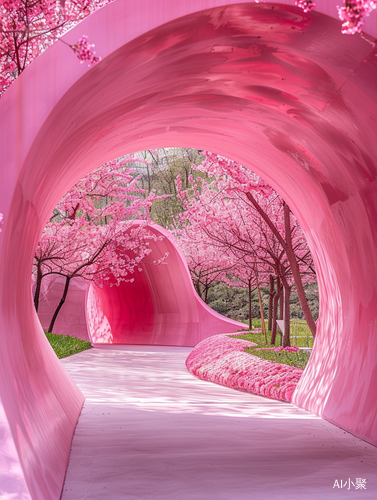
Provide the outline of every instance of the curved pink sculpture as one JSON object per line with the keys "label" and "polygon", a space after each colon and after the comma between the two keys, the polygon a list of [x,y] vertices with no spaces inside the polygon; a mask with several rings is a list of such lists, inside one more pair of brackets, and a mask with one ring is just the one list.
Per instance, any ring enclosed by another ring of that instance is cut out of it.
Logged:
{"label": "curved pink sculpture", "polygon": [[[35,61],[5,94],[0,103],[1,132],[0,209],[5,221],[0,238],[0,333],[0,394],[26,481],[34,500],[59,499],[69,454],[70,442],[84,397],[63,370],[46,341],[32,304],[30,276],[33,251],[52,207],[78,179],[102,163],[126,153],[153,147],[186,146],[212,150],[246,165],[264,177],[287,200],[305,230],[318,270],[321,312],[315,349],[293,399],[297,405],[310,410],[377,445],[377,368],[376,345],[377,332],[376,181],[377,58],[374,40],[367,36],[341,36],[340,22],[316,12],[305,14],[297,8],[278,4],[226,2],[231,5],[207,11],[201,9],[223,4],[224,0],[190,0],[170,3],[166,0],[121,0],[97,12],[64,37],[72,44],[85,32],[103,60],[91,70],[78,63],[65,44],[56,44]],[[334,11],[338,1],[316,2],[319,7],[332,4]]]}
{"label": "curved pink sculpture", "polygon": [[[94,344],[144,344],[186,346],[193,346],[202,340],[217,333],[234,332],[242,328],[248,328],[243,324],[229,319],[215,312],[200,299],[193,286],[185,258],[180,249],[176,246],[173,236],[166,230],[160,226],[152,224],[147,231],[158,236],[165,236],[162,240],[150,241],[149,245],[152,251],[141,263],[142,272],[136,272],[133,276],[134,282],[123,282],[118,286],[100,288],[92,284],[88,287],[86,311],[89,339]],[[160,264],[157,263],[168,254],[166,259]]]}

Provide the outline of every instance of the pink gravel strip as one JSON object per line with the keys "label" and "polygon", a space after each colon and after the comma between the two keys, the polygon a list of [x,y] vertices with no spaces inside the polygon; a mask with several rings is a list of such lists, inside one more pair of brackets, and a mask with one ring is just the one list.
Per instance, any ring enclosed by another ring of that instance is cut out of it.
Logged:
{"label": "pink gravel strip", "polygon": [[191,374],[201,379],[236,389],[245,391],[280,401],[291,402],[292,396],[304,370],[298,368],[263,359],[243,351],[245,348],[258,345],[250,341],[232,338],[225,334],[220,334],[209,337],[198,344],[189,355],[186,361],[186,367]]}

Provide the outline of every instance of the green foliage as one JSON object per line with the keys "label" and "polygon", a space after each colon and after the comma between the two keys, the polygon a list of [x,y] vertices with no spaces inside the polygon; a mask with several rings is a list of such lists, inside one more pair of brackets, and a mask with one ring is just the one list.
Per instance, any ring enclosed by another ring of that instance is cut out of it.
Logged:
{"label": "green foliage", "polygon": [[313,338],[307,323],[304,319],[291,319],[291,323],[290,334],[291,345],[299,347],[313,347]]}
{"label": "green foliage", "polygon": [[[282,351],[278,352],[272,351],[258,351],[257,348],[274,347],[269,342],[266,344],[263,333],[257,333],[247,332],[243,335],[230,335],[228,337],[252,341],[258,346],[245,349],[245,351],[261,358],[273,361],[278,363],[285,364],[299,368],[304,369],[310,357],[311,351],[305,351],[301,350],[297,352],[292,352]],[[256,328],[260,328],[261,324],[259,319],[259,326],[257,320],[253,320]]]}
{"label": "green foliage", "polygon": [[79,339],[66,335],[61,335],[45,332],[48,340],[54,351],[59,359],[70,356],[72,355],[91,348],[91,345],[89,341]]}
{"label": "green foliage", "polygon": [[[236,320],[244,322],[248,321],[248,292],[247,288],[235,287],[229,287],[226,283],[216,282],[210,289],[208,293],[208,305],[219,313]],[[318,319],[319,304],[318,293],[313,291],[317,289],[317,283],[311,283],[304,286],[309,306],[312,312],[314,319]],[[300,303],[296,292],[292,291],[291,296],[291,318],[297,318],[302,319],[303,315]],[[267,319],[268,315],[269,291],[268,287],[261,287],[261,291],[264,315]],[[252,294],[252,316],[256,317],[260,316],[260,311],[258,298],[256,290]]]}
{"label": "green foliage", "polygon": [[[229,287],[226,283],[216,282],[214,286],[211,287],[208,293],[208,305],[213,309],[223,315],[239,321],[247,321],[249,308],[248,303],[248,291],[246,288],[238,287]],[[253,291],[252,298],[252,316],[254,317],[259,315],[259,305],[257,293]],[[268,302],[267,300],[266,309],[266,315],[268,310]]]}
{"label": "green foliage", "polygon": [[[309,307],[313,316],[314,320],[317,320],[319,315],[319,306],[318,283],[309,283],[304,286],[305,293]],[[296,290],[291,291],[290,305],[291,303],[291,317],[296,318],[303,319],[304,317],[299,300],[297,294]]]}
{"label": "green foliage", "polygon": [[[172,228],[174,224],[174,216],[182,212],[183,208],[182,203],[177,197],[177,192],[175,182],[178,175],[180,174],[183,188],[186,189],[189,185],[189,176],[193,173],[192,164],[198,165],[202,160],[199,150],[184,148],[163,148],[163,149],[140,151],[134,155],[138,156],[149,163],[149,166],[143,163],[132,162],[131,166],[137,170],[137,174],[141,176],[140,183],[141,187],[149,193],[153,191],[158,195],[172,195],[163,199],[155,201],[151,208],[150,215],[152,220],[156,223],[168,229]],[[195,176],[204,175],[195,171]]]}

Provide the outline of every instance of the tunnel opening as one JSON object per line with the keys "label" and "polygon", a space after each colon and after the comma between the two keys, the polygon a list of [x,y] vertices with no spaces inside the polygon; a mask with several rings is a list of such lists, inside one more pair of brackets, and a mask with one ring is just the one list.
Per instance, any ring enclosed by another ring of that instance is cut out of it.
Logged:
{"label": "tunnel opening", "polygon": [[[289,318],[304,317],[304,307],[309,305],[303,285],[311,283],[311,305],[317,320],[318,310],[314,264],[302,232],[294,216],[285,213],[285,202],[263,180],[240,165],[212,153],[177,148],[138,153],[115,160],[89,174],[68,191],[55,208],[35,252],[33,267],[33,292],[36,309],[44,330],[84,339],[89,337],[92,344],[108,343],[176,345],[196,345],[200,340],[216,333],[232,332],[247,327],[237,321],[247,320],[251,330],[253,313],[273,344],[284,345],[312,346],[313,338],[307,323]],[[137,226],[143,232],[148,254],[142,255],[136,268],[124,268],[124,258],[130,259],[138,253],[126,249],[130,242],[124,238],[124,231],[131,236]],[[287,255],[289,241],[299,275],[294,277],[293,266]],[[303,296],[292,299],[292,289],[300,286]],[[272,231],[261,217],[262,213],[272,225]],[[284,227],[285,218],[288,222],[289,240]],[[293,329],[292,334],[284,338],[283,331]],[[136,217],[147,217],[147,221],[132,221]],[[145,160],[148,155],[155,160],[153,165]],[[224,303],[222,284],[227,287]],[[229,318],[216,314],[213,309]]]}

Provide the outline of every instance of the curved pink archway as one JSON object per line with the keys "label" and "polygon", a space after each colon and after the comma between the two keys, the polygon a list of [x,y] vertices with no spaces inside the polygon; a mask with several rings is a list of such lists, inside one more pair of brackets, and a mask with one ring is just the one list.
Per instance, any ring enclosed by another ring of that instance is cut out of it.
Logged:
{"label": "curved pink archway", "polygon": [[[176,245],[172,234],[160,226],[153,224],[148,227],[148,232],[164,239],[151,240],[148,245],[152,251],[141,263],[142,272],[133,273],[134,282],[123,282],[118,286],[111,287],[107,286],[100,288],[91,283],[88,289],[86,304],[86,315],[89,338],[92,344],[138,344],[184,346],[194,346],[203,339],[218,333],[234,332],[247,326],[216,313],[201,300],[195,291],[184,255]],[[159,259],[164,262],[158,264]]]}
{"label": "curved pink archway", "polygon": [[[33,308],[30,290],[30,272],[34,248],[52,207],[74,182],[101,163],[126,153],[153,147],[184,146],[212,150],[254,169],[282,194],[296,214],[305,231],[317,266],[321,303],[318,336],[312,357],[293,399],[297,405],[314,412],[372,443],[377,443],[376,404],[377,376],[376,341],[377,337],[376,180],[377,53],[374,40],[367,36],[342,37],[339,22],[318,13],[305,14],[291,6],[240,3],[202,12],[201,8],[216,6],[216,1],[156,2],[124,0],[97,12],[65,37],[73,44],[84,31],[96,44],[96,51],[105,59],[89,71],[77,63],[63,44],[56,44],[31,65],[0,101],[2,160],[0,210],[6,218],[0,238],[0,305],[1,311],[0,394],[14,442],[32,498],[43,500],[59,498],[69,454],[70,442],[84,398],[53,356]],[[194,11],[186,18],[173,19]]]}

